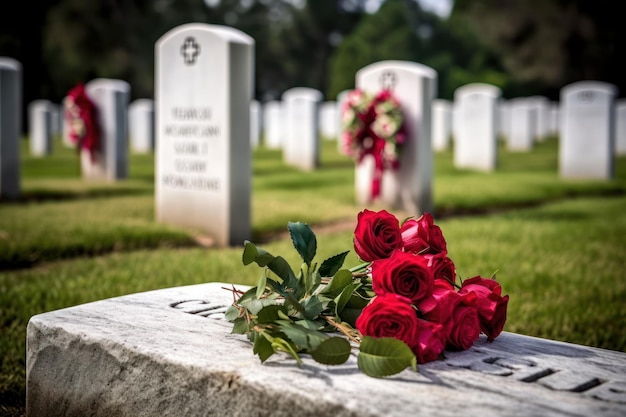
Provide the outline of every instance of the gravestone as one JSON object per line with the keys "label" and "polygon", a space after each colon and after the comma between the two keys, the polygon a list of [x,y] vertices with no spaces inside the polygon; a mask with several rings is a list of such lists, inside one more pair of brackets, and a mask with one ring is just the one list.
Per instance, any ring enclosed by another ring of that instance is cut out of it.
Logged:
{"label": "gravestone", "polygon": [[616,113],[615,144],[615,150],[616,154],[621,156],[626,155],[626,99],[620,99],[616,101]]}
{"label": "gravestone", "polygon": [[283,159],[286,164],[307,171],[315,170],[320,164],[320,137],[318,116],[319,106],[323,98],[322,93],[318,90],[306,87],[294,87],[282,93],[282,102],[285,107],[286,125],[286,132],[283,147]]}
{"label": "gravestone", "polygon": [[510,135],[511,129],[511,106],[509,101],[501,98],[498,103],[497,114],[497,130],[498,138],[506,141]]}
{"label": "gravestone", "polygon": [[494,170],[497,166],[498,153],[497,130],[497,114],[498,102],[502,92],[497,86],[481,83],[470,83],[456,89],[454,96],[454,100],[457,105],[458,131],[454,148],[454,165],[458,168],[474,169],[488,172]]}
{"label": "gravestone", "polygon": [[51,118],[52,122],[51,121],[51,126],[52,134],[53,138],[61,135],[62,133],[63,113],[60,105],[56,103],[50,103]]}
{"label": "gravestone", "polygon": [[343,90],[338,94],[336,99],[338,112],[337,111],[338,121],[338,133],[337,137],[338,151],[342,154],[346,154],[344,148],[343,131],[344,119],[343,114],[349,92],[353,90]]}
{"label": "gravestone", "polygon": [[135,100],[129,104],[128,112],[130,148],[135,154],[148,154],[154,152],[154,129],[155,122],[154,109],[154,100],[145,98]]}
{"label": "gravestone", "polygon": [[158,40],[155,47],[156,61],[156,173],[155,177],[156,217],[159,222],[191,228],[207,234],[220,246],[240,245],[251,236],[251,181],[250,108],[253,89],[254,40],[243,32],[226,26],[191,23],[172,28]]}
{"label": "gravestone", "polygon": [[527,98],[529,105],[533,110],[535,115],[535,127],[534,140],[537,142],[545,141],[549,133],[549,124],[550,112],[549,101],[546,97],[540,96],[532,96]]}
{"label": "gravestone", "polygon": [[467,350],[458,352],[444,351],[443,359],[419,365],[418,372],[407,369],[390,378],[371,378],[360,372],[357,366],[356,349],[345,364],[332,366],[321,365],[305,354],[300,367],[289,354],[277,353],[262,363],[245,335],[232,333],[233,325],[225,319],[224,312],[233,302],[232,289],[247,290],[242,286],[213,282],[125,295],[39,314],[30,318],[26,333],[26,415],[51,417],[72,416],[109,417],[170,416],[377,417],[475,417],[496,416],[519,417],[621,417],[626,415],[626,353],[589,347],[503,332],[491,343],[483,335]]}
{"label": "gravestone", "polygon": [[568,85],[562,88],[560,93],[561,111],[561,122],[559,148],[559,171],[561,176],[565,178],[611,179],[614,175],[615,139],[615,99],[617,95],[617,87],[613,84],[596,81],[580,81]]}
{"label": "gravestone", "polygon": [[30,153],[32,156],[39,157],[50,155],[52,153],[53,141],[53,104],[48,100],[39,99],[41,100],[35,100],[29,103],[28,110],[29,144]]}
{"label": "gravestone", "polygon": [[516,152],[527,152],[532,150],[534,145],[537,121],[535,108],[529,100],[525,97],[519,97],[510,100],[511,106],[511,130],[510,135],[507,139],[507,147],[509,151]]}
{"label": "gravestone", "polygon": [[10,57],[0,57],[0,199],[17,199],[20,194],[20,135],[22,96],[22,66],[20,62]]}
{"label": "gravestone", "polygon": [[272,149],[281,149],[283,144],[285,119],[283,114],[282,103],[276,100],[266,102],[264,105],[263,120],[263,139],[265,147]]}
{"label": "gravestone", "polygon": [[444,151],[450,148],[450,144],[452,128],[452,105],[449,100],[441,99],[434,99],[432,103],[432,146],[435,151]]}
{"label": "gravestone", "polygon": [[549,135],[558,135],[559,131],[560,120],[559,103],[557,102],[551,102],[549,106],[549,126],[548,131]]}
{"label": "gravestone", "polygon": [[324,101],[319,108],[319,120],[320,126],[319,128],[321,136],[326,140],[336,140],[339,133],[339,129],[338,122],[339,118],[338,113],[338,105],[336,101]]}
{"label": "gravestone", "polygon": [[262,114],[261,104],[256,100],[252,100],[250,104],[250,144],[253,149],[259,146],[260,142]]}
{"label": "gravestone", "polygon": [[80,154],[83,179],[104,179],[112,181],[128,178],[128,106],[130,98],[130,84],[124,80],[104,78],[96,78],[85,84],[85,91],[96,107],[100,134],[99,148],[94,154],[82,148]]}
{"label": "gravestone", "polygon": [[[395,171],[384,170],[381,188],[381,202],[392,208],[401,208],[409,213],[433,212],[432,192],[433,154],[431,143],[432,101],[436,97],[437,81],[437,72],[431,68],[416,62],[387,60],[371,64],[356,72],[356,87],[373,95],[385,89],[389,89],[401,104],[404,115],[407,133],[407,139],[402,151],[399,169]],[[371,176],[372,171],[364,164],[363,167],[356,166],[355,178],[357,186],[357,201],[363,205],[370,199],[371,189],[361,186],[367,183],[362,178]]]}

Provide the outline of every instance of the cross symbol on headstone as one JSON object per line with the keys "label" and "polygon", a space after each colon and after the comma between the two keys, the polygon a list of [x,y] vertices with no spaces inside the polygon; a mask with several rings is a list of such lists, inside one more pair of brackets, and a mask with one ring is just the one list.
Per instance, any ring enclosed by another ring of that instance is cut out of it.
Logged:
{"label": "cross symbol on headstone", "polygon": [[192,37],[187,37],[181,47],[181,54],[183,57],[186,64],[190,65],[194,64],[196,59],[200,52],[200,45],[196,43],[195,39]]}
{"label": "cross symbol on headstone", "polygon": [[381,86],[382,89],[387,90],[391,90],[395,87],[396,81],[396,77],[395,73],[388,71],[382,73],[380,80]]}

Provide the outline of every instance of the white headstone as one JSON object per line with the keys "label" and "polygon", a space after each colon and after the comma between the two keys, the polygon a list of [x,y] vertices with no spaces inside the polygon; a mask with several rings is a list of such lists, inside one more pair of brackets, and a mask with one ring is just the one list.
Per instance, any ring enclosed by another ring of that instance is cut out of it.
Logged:
{"label": "white headstone", "polygon": [[45,156],[52,153],[53,141],[52,135],[53,131],[52,122],[53,124],[53,104],[48,100],[41,99],[32,101],[28,107],[29,144],[30,154],[37,157]]}
{"label": "white headstone", "polygon": [[283,144],[285,119],[281,101],[269,101],[263,104],[264,109],[263,114],[263,139],[265,147],[272,149],[281,149]]}
{"label": "white headstone", "polygon": [[130,84],[123,80],[103,78],[97,78],[85,84],[85,92],[96,105],[100,131],[100,148],[94,157],[86,150],[81,150],[81,162],[83,178],[115,180],[124,179],[128,177],[128,106],[130,98]]}
{"label": "white headstone", "polygon": [[286,133],[283,148],[283,158],[285,164],[309,171],[318,167],[320,159],[318,108],[323,98],[322,93],[318,90],[306,87],[294,87],[282,93],[282,100],[285,107],[286,117]]}
{"label": "white headstone", "polygon": [[128,114],[129,122],[129,136],[131,149],[134,153],[141,154],[147,154],[154,152],[154,127],[155,121],[154,112],[154,100],[145,98],[135,100],[129,104]]}
{"label": "white headstone", "polygon": [[12,58],[6,57],[0,57],[0,199],[18,199],[20,192],[20,135],[22,96],[22,66],[20,62]]}
{"label": "white headstone", "polygon": [[438,151],[443,151],[450,148],[451,135],[452,129],[452,104],[449,100],[441,99],[434,99],[432,103],[432,142],[433,150]]}
{"label": "white headstone", "polygon": [[498,101],[501,96],[501,91],[497,86],[481,83],[471,83],[455,89],[454,99],[457,104],[458,131],[454,147],[454,165],[458,168],[466,168],[487,171],[493,171],[497,165],[498,144],[497,139],[497,115]]}
{"label": "white headstone", "polygon": [[54,103],[50,103],[50,107],[52,116],[52,122],[51,126],[53,138],[54,137],[61,135],[62,130],[63,116],[61,105]]}
{"label": "white headstone", "polygon": [[559,149],[559,167],[561,176],[567,178],[610,179],[614,176],[615,136],[615,101],[618,91],[615,85],[608,83],[596,81],[581,81],[567,85],[561,89],[561,123]]}
{"label": "white headstone", "polygon": [[208,233],[219,246],[240,245],[251,236],[251,185],[250,104],[254,87],[254,40],[243,32],[227,26],[192,23],[179,26],[165,33],[155,45],[156,61],[156,167],[155,184],[157,221],[188,227]]}
{"label": "white headstone", "polygon": [[252,100],[250,104],[250,144],[253,149],[259,146],[260,142],[262,115],[262,111],[260,102],[256,100]]}
{"label": "white headstone", "polygon": [[462,351],[444,351],[442,359],[419,365],[417,372],[409,368],[390,378],[370,378],[359,370],[356,346],[346,362],[340,365],[323,365],[302,354],[300,365],[286,352],[278,352],[262,363],[246,335],[233,333],[233,324],[226,320],[224,313],[233,301],[232,289],[246,291],[249,287],[223,282],[208,283],[161,289],[111,298],[41,313],[30,317],[26,330],[26,415],[53,417],[85,416],[98,417],[214,416],[331,417],[530,417],[621,417],[626,415],[624,368],[626,353],[504,332],[491,342],[482,334],[472,348]]}
{"label": "white headstone", "polygon": [[338,133],[337,137],[338,141],[338,151],[343,154],[347,153],[343,150],[344,143],[342,137],[344,133],[343,130],[343,126],[344,122],[343,117],[343,112],[346,105],[346,101],[348,94],[351,90],[343,90],[338,94],[336,102],[337,102],[338,115]]}
{"label": "white headstone", "polygon": [[536,120],[535,127],[534,140],[538,142],[545,141],[549,133],[550,103],[546,97],[540,96],[532,96],[527,98],[529,106],[534,110]]}
{"label": "white headstone", "polygon": [[337,140],[338,132],[338,106],[336,101],[325,101],[320,105],[319,112],[320,133],[322,137],[327,140]]}
{"label": "white headstone", "polygon": [[620,99],[616,101],[616,117],[615,140],[615,146],[616,154],[621,156],[626,155],[626,99]]}
{"label": "white headstone", "polygon": [[509,101],[501,98],[498,103],[497,116],[497,132],[499,137],[506,141],[510,135],[511,129],[511,105]]}
{"label": "white headstone", "polygon": [[548,135],[558,135],[560,122],[559,109],[559,102],[551,102],[549,106],[549,120]]}
{"label": "white headstone", "polygon": [[[400,157],[400,165],[397,171],[384,170],[381,188],[381,202],[392,208],[401,208],[409,213],[433,212],[432,193],[433,152],[431,144],[431,102],[436,97],[437,81],[437,72],[431,68],[416,62],[388,60],[371,64],[356,72],[356,88],[374,95],[384,89],[390,90],[402,106],[407,132],[407,139]],[[371,189],[356,189],[357,201],[363,205],[371,199]],[[371,170],[360,170],[357,165],[355,176],[356,186],[363,183],[359,176],[372,176]]]}
{"label": "white headstone", "polygon": [[524,152],[532,150],[535,138],[536,127],[537,121],[535,109],[531,101],[524,97],[516,98],[510,100],[511,108],[511,131],[507,141],[507,147],[509,151],[518,152]]}

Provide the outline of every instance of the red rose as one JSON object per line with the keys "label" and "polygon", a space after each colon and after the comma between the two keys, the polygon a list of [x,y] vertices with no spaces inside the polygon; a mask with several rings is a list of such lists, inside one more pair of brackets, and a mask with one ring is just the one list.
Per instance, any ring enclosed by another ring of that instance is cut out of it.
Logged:
{"label": "red rose", "polygon": [[430,253],[434,254],[442,252],[447,252],[447,247],[446,242],[440,227],[434,224],[433,218],[430,213],[423,213],[417,220],[409,219],[402,225],[401,230],[403,245],[403,249],[406,251],[422,253]]}
{"label": "red rose", "polygon": [[502,331],[506,320],[509,296],[501,296],[502,289],[500,284],[494,279],[488,279],[478,276],[463,281],[462,286],[458,293],[464,294],[471,292],[475,293],[476,297],[475,303],[481,325],[481,331],[486,334],[489,341],[493,341]]}
{"label": "red rose", "polygon": [[418,319],[416,311],[411,305],[409,300],[398,295],[390,294],[378,295],[366,306],[356,320],[356,328],[364,335],[378,338],[385,337],[390,337],[395,338],[404,342],[413,349],[418,338]]}
{"label": "red rose", "polygon": [[449,320],[451,324],[449,328],[449,332],[447,340],[447,347],[452,350],[464,350],[469,349],[480,336],[481,328],[480,322],[476,307],[459,302],[456,305]]}
{"label": "red rose", "polygon": [[451,284],[447,281],[443,280],[436,280],[431,298],[422,301],[418,306],[424,317],[428,320],[435,323],[440,323],[444,328],[446,343],[447,347],[453,350],[465,350],[472,346],[474,342],[478,339],[481,329],[478,314],[474,304],[476,297],[474,293],[461,294],[455,291]]}
{"label": "red rose", "polygon": [[413,351],[416,356],[417,362],[421,364],[433,361],[439,358],[445,347],[446,343],[446,335],[443,326],[440,324],[424,320],[418,318],[417,338],[414,344]]}
{"label": "red rose", "polygon": [[436,254],[424,254],[424,258],[428,260],[428,265],[433,271],[434,279],[439,279],[444,280],[454,285],[456,282],[456,269],[455,265],[451,259],[447,256],[447,252],[443,252]]}
{"label": "red rose", "polygon": [[353,239],[355,251],[361,260],[368,262],[378,259],[383,259],[389,257],[394,250],[402,247],[402,238],[398,221],[394,215],[384,210],[376,212],[365,209],[359,213]]}
{"label": "red rose", "polygon": [[432,269],[428,267],[428,260],[422,256],[396,250],[391,255],[389,258],[376,260],[372,263],[371,269],[373,290],[377,294],[394,293],[410,299],[413,303],[417,303],[432,293],[434,278]]}

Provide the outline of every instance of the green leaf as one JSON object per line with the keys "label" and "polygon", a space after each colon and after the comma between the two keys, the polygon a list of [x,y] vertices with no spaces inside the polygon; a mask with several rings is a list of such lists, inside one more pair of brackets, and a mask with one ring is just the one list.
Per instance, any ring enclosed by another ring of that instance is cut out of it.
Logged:
{"label": "green leaf", "polygon": [[345,252],[335,255],[323,261],[319,269],[320,275],[324,277],[329,277],[334,276],[337,271],[341,268],[349,251],[345,251]]}
{"label": "green leaf", "polygon": [[373,377],[383,377],[393,375],[398,373],[410,366],[417,371],[417,362],[414,354],[406,343],[394,338],[376,338],[364,336],[361,342],[357,361],[359,369],[367,375]]}
{"label": "green leaf", "polygon": [[326,333],[287,321],[277,321],[281,331],[296,345],[301,349],[308,351],[316,349],[322,341],[328,339],[329,337]]}
{"label": "green leaf", "polygon": [[234,334],[243,334],[247,333],[250,329],[249,330],[248,324],[245,318],[244,317],[240,317],[236,319],[235,319],[231,333]]}
{"label": "green leaf", "polygon": [[293,271],[290,266],[285,259],[280,256],[277,256],[271,261],[267,265],[269,269],[273,272],[280,278],[281,278],[286,287],[289,288],[296,289],[299,285],[295,275]]}
{"label": "green leaf", "polygon": [[320,363],[328,365],[338,365],[346,362],[349,357],[351,351],[351,347],[349,343],[345,338],[339,337],[331,337],[319,343],[321,344],[314,350],[310,353],[314,360]]}
{"label": "green leaf", "polygon": [[256,333],[254,338],[253,353],[257,354],[263,363],[267,359],[273,354],[275,353],[271,342],[262,334]]}
{"label": "green leaf", "polygon": [[317,243],[315,235],[307,224],[300,222],[288,222],[288,229],[294,246],[297,251],[306,264],[310,266],[312,261],[315,256],[317,248]]}
{"label": "green leaf", "polygon": [[338,296],[343,290],[348,285],[352,284],[352,273],[349,271],[344,269],[336,272],[331,280],[320,292],[322,294],[330,298],[334,298]]}
{"label": "green leaf", "polygon": [[265,273],[263,273],[259,279],[257,283],[256,292],[255,291],[256,298],[261,298],[264,294],[267,283],[267,277]]}
{"label": "green leaf", "polygon": [[340,295],[335,298],[336,307],[335,316],[339,316],[352,296],[355,290],[359,286],[355,282],[346,286],[342,291]]}
{"label": "green leaf", "polygon": [[225,317],[228,321],[232,322],[237,318],[239,317],[239,309],[234,306],[231,305],[226,309],[225,313]]}
{"label": "green leaf", "polygon": [[244,265],[248,265],[255,261],[260,267],[264,267],[275,257],[263,249],[257,247],[249,241],[245,241],[243,254],[242,259]]}
{"label": "green leaf", "polygon": [[261,309],[267,306],[272,305],[276,305],[278,301],[271,299],[266,298],[264,299],[250,299],[240,303],[241,306],[246,308],[250,313],[254,315],[258,314]]}
{"label": "green leaf", "polygon": [[323,306],[321,302],[317,296],[313,296],[303,301],[302,305],[304,309],[304,317],[311,320],[318,318],[320,314],[323,310]]}
{"label": "green leaf", "polygon": [[345,307],[341,312],[339,315],[340,319],[354,327],[356,326],[356,320],[362,312],[362,308],[357,308]]}
{"label": "green leaf", "polygon": [[279,311],[285,312],[286,309],[281,305],[268,305],[259,310],[257,317],[257,323],[270,323],[275,321],[279,319]]}

